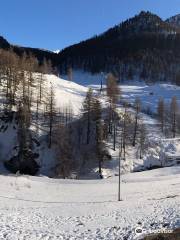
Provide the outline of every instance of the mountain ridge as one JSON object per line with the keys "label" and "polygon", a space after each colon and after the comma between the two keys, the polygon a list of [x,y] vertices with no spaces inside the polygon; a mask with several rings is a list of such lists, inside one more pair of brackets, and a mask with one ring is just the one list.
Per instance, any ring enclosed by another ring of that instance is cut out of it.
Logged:
{"label": "mountain ridge", "polygon": [[173,16],[167,19],[166,18],[166,22],[170,24],[175,27],[180,28],[180,14],[177,14]]}
{"label": "mountain ridge", "polygon": [[99,35],[66,48],[59,53],[60,61],[60,69],[61,73],[67,72],[67,69],[70,67],[93,73],[106,72],[113,72],[118,77],[120,81],[127,79],[139,78],[148,81],[170,81],[177,82],[177,76],[180,75],[180,71],[179,66],[180,58],[179,54],[180,50],[178,42],[180,41],[180,29],[163,20],[158,15],[143,11],[134,17],[127,20],[119,24]]}

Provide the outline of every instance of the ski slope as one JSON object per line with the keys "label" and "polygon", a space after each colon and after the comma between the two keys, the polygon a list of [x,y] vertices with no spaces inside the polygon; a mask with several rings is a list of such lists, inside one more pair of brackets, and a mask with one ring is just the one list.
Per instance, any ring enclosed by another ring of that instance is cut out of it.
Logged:
{"label": "ski slope", "polygon": [[168,229],[180,227],[180,167],[166,168],[138,173],[134,173],[123,175],[121,188],[123,201],[117,202],[118,177],[114,177],[109,179],[99,180],[66,180],[50,179],[45,177],[11,176],[0,176],[0,230],[0,239],[17,240],[21,239],[26,240],[54,240],[85,239],[92,240],[107,239],[105,240],[126,239],[130,240],[140,239],[141,235],[135,234],[135,230],[138,226],[142,228],[145,235],[155,230],[166,227]]}

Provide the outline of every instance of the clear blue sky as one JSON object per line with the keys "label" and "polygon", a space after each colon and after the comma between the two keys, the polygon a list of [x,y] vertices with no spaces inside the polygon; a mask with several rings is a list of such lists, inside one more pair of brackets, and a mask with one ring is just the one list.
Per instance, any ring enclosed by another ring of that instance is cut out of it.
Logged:
{"label": "clear blue sky", "polygon": [[86,39],[102,32],[128,18],[133,16],[143,10],[148,10],[159,15],[164,19],[173,15],[180,13],[180,0],[2,0],[0,5],[1,9],[0,18],[0,35],[4,36],[11,43],[25,46],[36,47],[52,50],[61,49],[72,44]]}

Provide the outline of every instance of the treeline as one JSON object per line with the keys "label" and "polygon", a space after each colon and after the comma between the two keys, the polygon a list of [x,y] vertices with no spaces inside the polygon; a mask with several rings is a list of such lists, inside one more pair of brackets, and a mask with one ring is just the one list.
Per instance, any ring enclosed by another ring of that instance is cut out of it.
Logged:
{"label": "treeline", "polygon": [[170,81],[179,85],[180,83],[180,68],[179,66],[180,58],[179,54],[180,50],[178,42],[180,41],[180,34],[167,36],[163,35],[148,34],[146,35],[135,36],[128,39],[123,38],[112,44],[108,45],[105,40],[95,39],[83,43],[76,47],[76,45],[65,50],[61,54],[60,72],[63,73],[67,72],[69,65],[75,69],[81,69],[92,73],[107,72],[105,73],[112,72],[118,77],[120,82],[127,80],[139,79],[147,82]]}

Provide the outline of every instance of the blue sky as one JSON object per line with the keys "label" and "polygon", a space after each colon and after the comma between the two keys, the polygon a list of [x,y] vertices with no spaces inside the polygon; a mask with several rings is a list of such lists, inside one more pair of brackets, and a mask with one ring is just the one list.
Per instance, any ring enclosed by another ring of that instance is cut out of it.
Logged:
{"label": "blue sky", "polygon": [[72,44],[86,39],[102,32],[128,18],[133,16],[143,10],[148,10],[159,15],[164,19],[173,15],[180,13],[180,0],[102,0],[6,0],[1,1],[0,28],[0,35],[4,36],[11,43],[25,46],[36,47],[52,50],[61,49]]}

